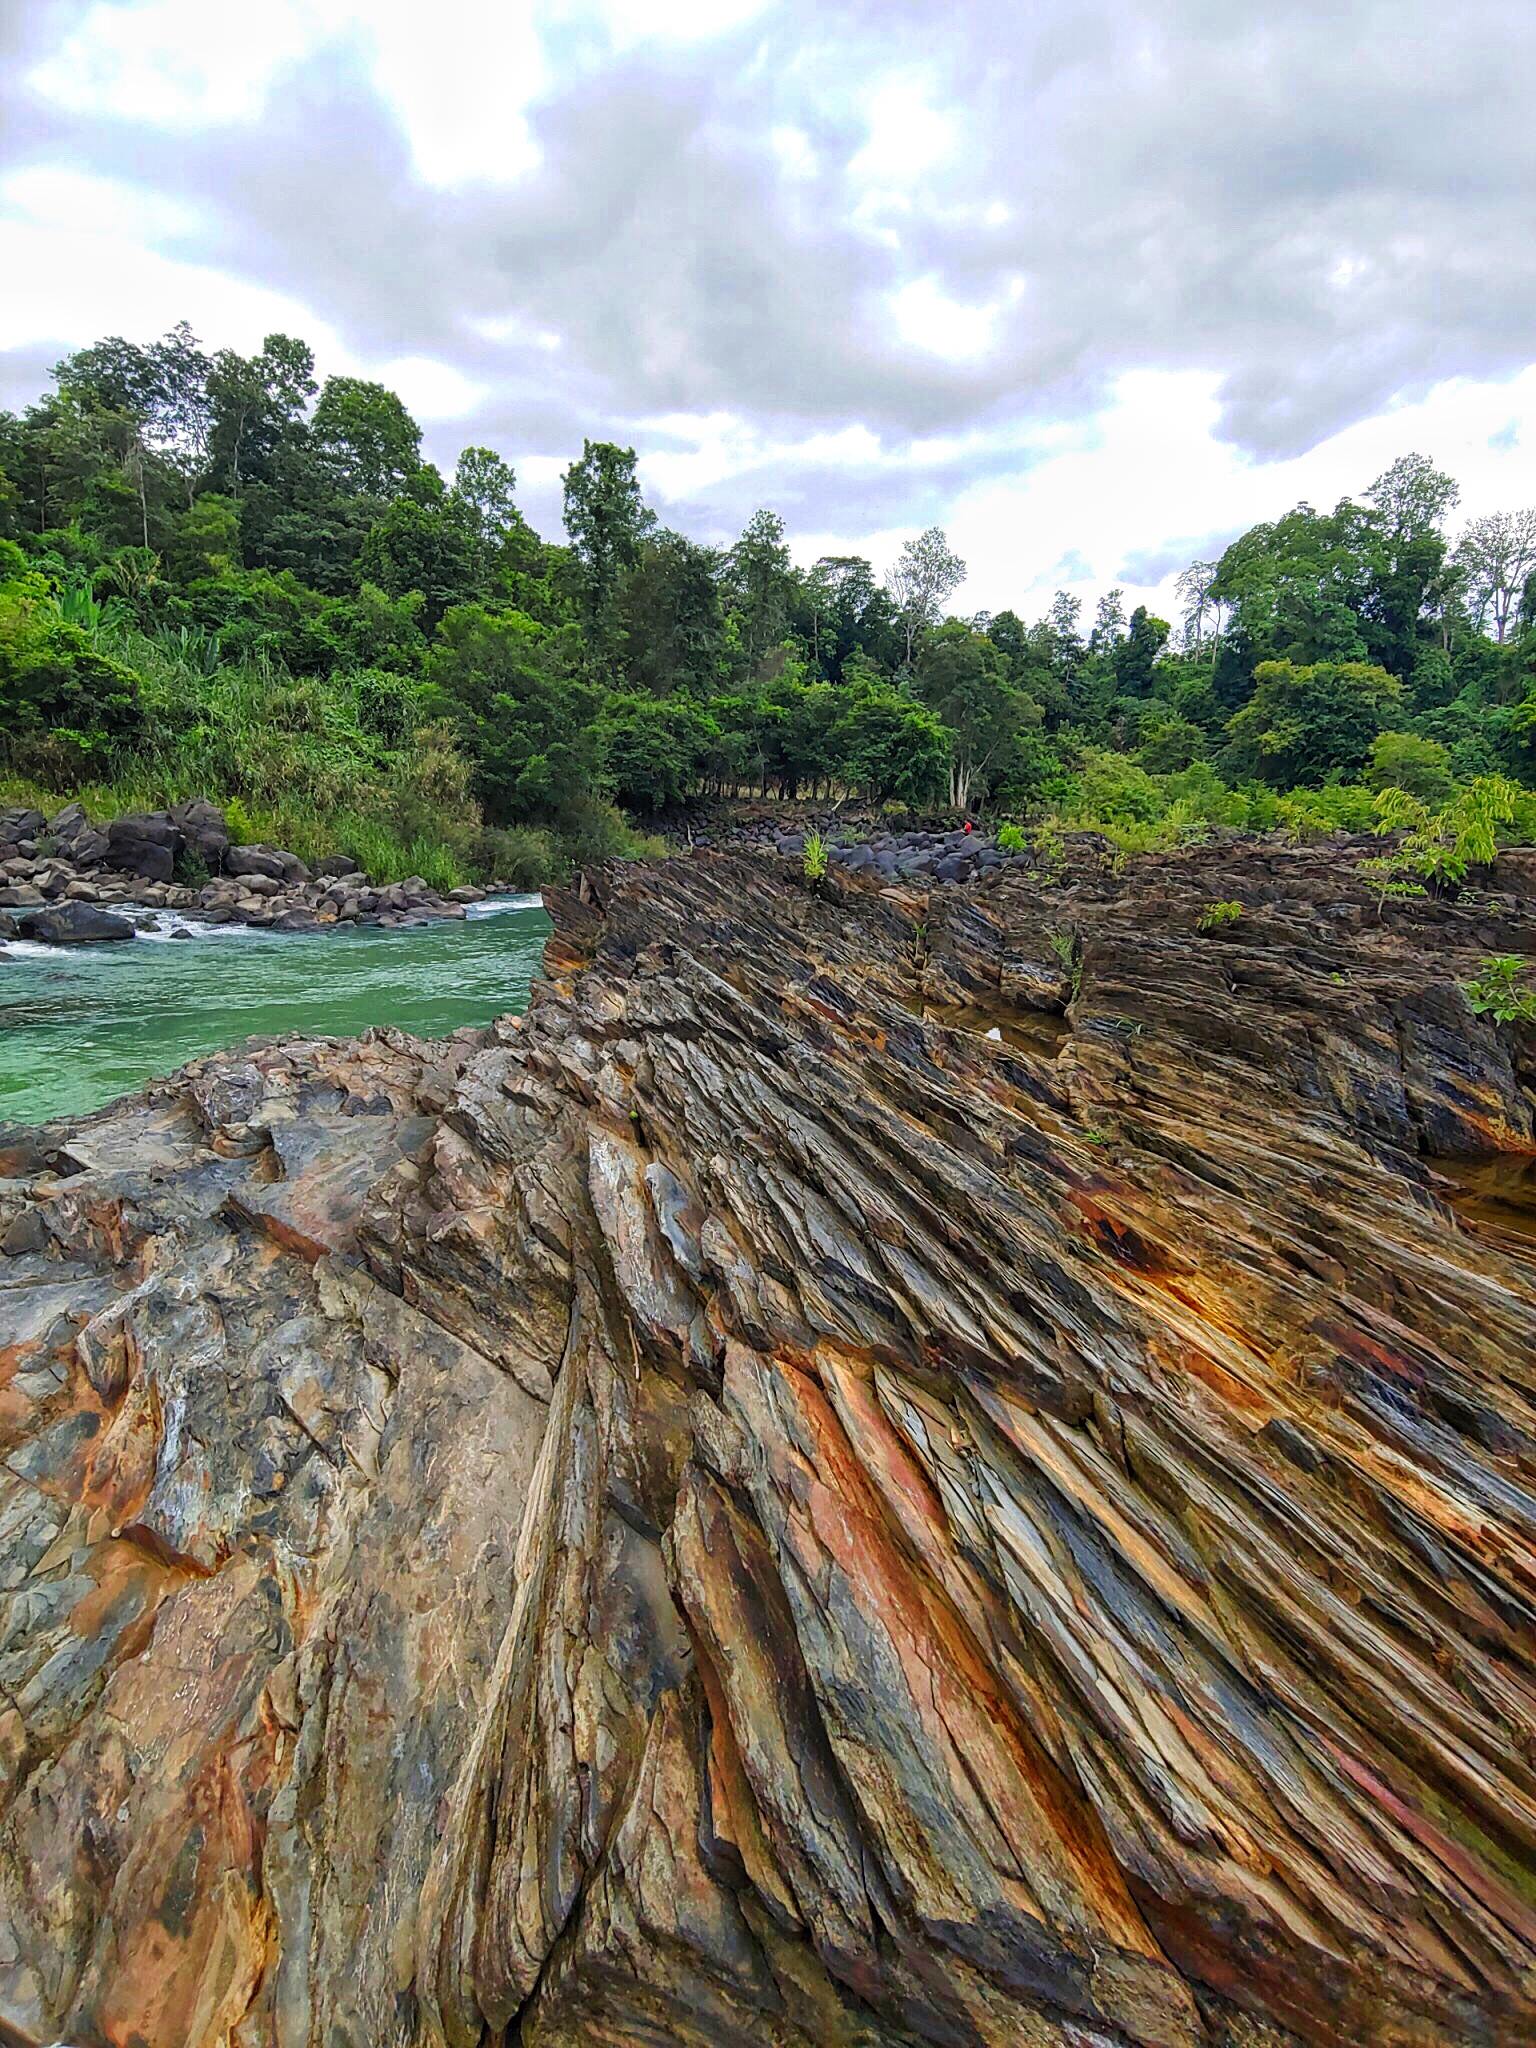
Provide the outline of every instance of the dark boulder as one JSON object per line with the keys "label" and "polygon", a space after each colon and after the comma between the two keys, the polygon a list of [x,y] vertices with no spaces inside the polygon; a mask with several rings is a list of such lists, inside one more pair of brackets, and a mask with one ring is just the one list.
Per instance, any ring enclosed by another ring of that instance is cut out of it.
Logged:
{"label": "dark boulder", "polygon": [[88,818],[82,805],[77,801],[66,806],[47,824],[46,835],[58,855],[78,867],[96,866],[106,859],[110,847],[109,833]]}
{"label": "dark boulder", "polygon": [[132,939],[135,935],[134,927],[128,920],[84,902],[64,902],[43,909],[25,912],[16,921],[21,936],[37,942],[59,945],[114,942]]}
{"label": "dark boulder", "polygon": [[45,822],[43,813],[34,809],[16,806],[0,807],[0,847],[10,848],[26,842],[33,842],[44,828]]}
{"label": "dark boulder", "polygon": [[168,882],[173,879],[176,857],[183,845],[183,835],[167,812],[126,816],[115,820],[107,828],[108,845],[105,864],[143,880]]}
{"label": "dark boulder", "polygon": [[193,799],[173,807],[170,814],[172,820],[181,832],[187,849],[198,857],[210,872],[218,872],[223,866],[231,844],[224,813],[221,809],[206,799]]}
{"label": "dark boulder", "polygon": [[315,864],[313,871],[315,875],[327,878],[338,878],[360,873],[359,864],[347,855],[337,854],[326,857]]}
{"label": "dark boulder", "polygon": [[260,844],[230,847],[223,863],[227,872],[238,877],[264,876],[280,882],[302,882],[308,878],[309,870],[296,856],[285,850]]}

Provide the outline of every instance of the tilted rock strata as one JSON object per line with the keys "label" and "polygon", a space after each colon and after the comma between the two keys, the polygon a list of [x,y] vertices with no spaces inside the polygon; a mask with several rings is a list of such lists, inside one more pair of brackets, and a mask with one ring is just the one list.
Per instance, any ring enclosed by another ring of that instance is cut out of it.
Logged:
{"label": "tilted rock strata", "polygon": [[[1517,857],[1475,903],[1375,908],[1336,858],[1228,848],[1050,887],[1016,869],[926,896],[838,876],[814,896],[786,860],[708,855],[599,876],[565,897],[528,1017],[431,1047],[390,1034],[221,1055],[73,1130],[15,1138],[0,1161],[4,1616],[0,1624],[0,2014],[19,2042],[310,2048],[412,2043],[813,2048],[1523,2043],[1536,2033],[1535,1259],[1518,1176],[1533,1154],[1531,1045],[1471,1015],[1455,984],[1487,949],[1536,951],[1536,885]],[[1243,901],[1237,923],[1198,930],[1212,897]],[[1502,1152],[1507,1183],[1444,1165]]]}

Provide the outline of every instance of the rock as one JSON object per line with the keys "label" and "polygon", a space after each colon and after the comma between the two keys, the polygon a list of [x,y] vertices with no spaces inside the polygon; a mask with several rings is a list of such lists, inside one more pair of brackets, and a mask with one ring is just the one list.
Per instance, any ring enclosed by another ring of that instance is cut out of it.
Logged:
{"label": "rock", "polygon": [[93,867],[105,861],[111,845],[109,834],[89,820],[81,804],[73,802],[62,809],[46,826],[46,836],[59,854],[77,867]]}
{"label": "rock", "polygon": [[224,811],[206,799],[193,799],[172,807],[170,817],[182,834],[187,847],[212,874],[218,872],[223,866],[231,844]]}
{"label": "rock", "polygon": [[14,882],[0,889],[0,907],[13,909],[40,904],[44,899],[41,889],[31,882]]}
{"label": "rock", "polygon": [[309,870],[296,856],[282,849],[259,845],[231,847],[225,859],[225,868],[228,873],[244,878],[263,876],[285,884],[296,884],[308,879]]}
{"label": "rock", "polygon": [[360,873],[359,867],[356,861],[345,855],[338,854],[325,857],[314,865],[314,874],[323,877],[337,878]]}
{"label": "rock", "polygon": [[38,942],[59,945],[115,942],[134,938],[135,930],[131,922],[84,901],[64,901],[45,909],[26,911],[17,920],[20,935]]}
{"label": "rock", "polygon": [[[3,1227],[39,1212],[0,1269],[5,1590],[0,1596],[0,2031],[39,2041],[573,2048],[1502,2048],[1535,2039],[1536,1295],[1532,1037],[1474,1016],[1459,991],[1489,927],[1506,950],[1536,957],[1536,896],[1395,905],[1352,930],[1330,910],[1373,903],[1349,857],[1247,843],[1113,870],[1089,848],[1047,889],[1023,866],[932,889],[838,867],[822,892],[757,850],[600,869],[549,896],[555,927],[525,1018],[447,1040],[263,1041],[212,1058],[75,1126],[0,1137]],[[1220,947],[1194,928],[1212,898],[1244,904]]]}
{"label": "rock", "polygon": [[183,846],[183,835],[168,814],[161,812],[114,819],[107,827],[108,848],[104,857],[107,865],[144,880],[163,883],[171,881],[177,855]]}
{"label": "rock", "polygon": [[469,885],[461,885],[450,890],[447,895],[447,900],[452,903],[470,905],[486,900],[489,891]]}
{"label": "rock", "polygon": [[13,847],[23,843],[34,842],[45,826],[44,814],[32,808],[12,805],[0,807],[0,846]]}

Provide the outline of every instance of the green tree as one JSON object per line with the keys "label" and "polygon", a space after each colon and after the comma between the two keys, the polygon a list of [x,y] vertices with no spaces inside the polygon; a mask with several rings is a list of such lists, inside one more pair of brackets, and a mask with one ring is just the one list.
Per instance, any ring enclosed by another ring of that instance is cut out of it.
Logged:
{"label": "green tree", "polygon": [[637,563],[642,542],[655,520],[644,505],[638,480],[635,451],[609,443],[584,440],[582,458],[564,473],[564,521],[577,568],[580,614],[587,635],[589,658],[596,667],[613,667],[619,638],[618,598],[623,578]]}
{"label": "green tree", "polygon": [[1227,767],[1238,778],[1252,776],[1279,788],[1320,785],[1331,775],[1354,777],[1363,769],[1374,739],[1401,698],[1400,684],[1382,668],[1361,662],[1295,664],[1289,661],[1271,661],[1258,666],[1252,702],[1228,721]]}
{"label": "green tree", "polygon": [[530,618],[518,613],[495,613],[473,604],[456,607],[443,618],[427,661],[427,715],[446,715],[456,723],[475,766],[475,789],[494,824],[557,819],[592,785],[598,765],[595,732],[596,695],[589,685],[569,672],[561,651]]}
{"label": "green tree", "polygon": [[1378,734],[1371,744],[1366,780],[1372,789],[1401,788],[1433,808],[1447,802],[1456,784],[1449,751],[1442,743],[1408,732],[1388,731]]}
{"label": "green tree", "polygon": [[756,511],[727,558],[726,567],[731,599],[739,620],[740,641],[749,667],[755,669],[765,656],[782,642],[788,628],[795,578],[781,518],[768,510]]}
{"label": "green tree", "polygon": [[950,733],[949,794],[951,805],[963,812],[985,799],[995,778],[1005,772],[1011,749],[1021,732],[1041,722],[1040,707],[1010,681],[1004,656],[987,636],[958,621],[950,621],[929,635],[921,648],[915,680],[916,693]]}
{"label": "green tree", "polygon": [[950,548],[944,530],[935,525],[904,545],[886,580],[904,636],[904,660],[911,667],[916,639],[923,629],[937,621],[944,605],[965,580],[966,564]]}
{"label": "green tree", "polygon": [[339,487],[352,495],[386,498],[402,490],[420,466],[420,429],[396,394],[377,383],[344,375],[326,379],[311,424],[312,443]]}

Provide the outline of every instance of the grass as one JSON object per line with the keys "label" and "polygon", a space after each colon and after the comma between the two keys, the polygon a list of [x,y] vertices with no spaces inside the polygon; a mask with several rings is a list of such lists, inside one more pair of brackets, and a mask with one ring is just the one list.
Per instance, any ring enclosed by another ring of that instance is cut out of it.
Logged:
{"label": "grass", "polygon": [[493,828],[484,822],[471,785],[471,769],[448,726],[426,722],[388,740],[370,729],[369,677],[294,678],[260,658],[209,663],[178,643],[124,629],[112,633],[110,652],[139,672],[149,740],[94,761],[82,773],[79,758],[42,742],[24,772],[0,772],[0,802],[30,805],[50,814],[76,798],[98,822],[203,796],[224,808],[235,840],[277,844],[310,863],[343,852],[381,884],[417,875],[439,890],[491,880],[524,891],[563,876],[575,865],[610,858],[652,857],[666,851],[662,842],[635,834],[615,807],[582,793],[567,803],[559,827]]}

